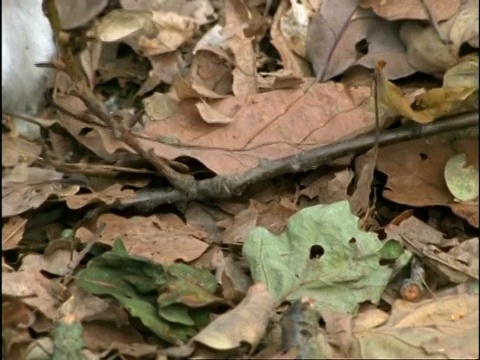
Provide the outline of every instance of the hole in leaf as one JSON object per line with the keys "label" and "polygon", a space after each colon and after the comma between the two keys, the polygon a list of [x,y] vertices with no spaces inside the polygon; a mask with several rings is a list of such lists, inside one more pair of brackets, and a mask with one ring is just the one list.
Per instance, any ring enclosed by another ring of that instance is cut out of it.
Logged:
{"label": "hole in leaf", "polygon": [[365,55],[368,54],[369,46],[368,40],[364,39],[355,44],[356,56],[357,61],[359,59]]}
{"label": "hole in leaf", "polygon": [[324,254],[324,250],[322,246],[318,245],[313,245],[310,250],[310,259],[314,259],[315,258],[319,259]]}

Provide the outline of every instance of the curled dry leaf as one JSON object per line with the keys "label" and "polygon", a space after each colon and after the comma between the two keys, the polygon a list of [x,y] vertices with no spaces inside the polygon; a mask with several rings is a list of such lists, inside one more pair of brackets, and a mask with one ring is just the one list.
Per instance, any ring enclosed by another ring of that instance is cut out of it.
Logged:
{"label": "curled dry leaf", "polygon": [[280,22],[285,13],[288,11],[288,4],[286,1],[282,1],[279,6],[275,15],[270,29],[271,43],[276,49],[280,56],[282,64],[284,69],[291,72],[293,76],[304,77],[312,77],[311,65],[305,60],[293,52],[289,45],[280,28]]}
{"label": "curled dry leaf", "polygon": [[151,56],[165,53],[173,51],[177,49],[187,41],[193,37],[197,30],[197,25],[193,19],[173,13],[163,12],[157,11],[135,12],[124,10],[113,10],[102,18],[97,28],[97,35],[100,40],[104,42],[114,42],[123,41],[132,47],[136,52],[146,56]]}
{"label": "curled dry leaf", "polygon": [[253,46],[253,39],[246,36],[246,28],[252,15],[252,9],[246,9],[245,4],[238,0],[230,0],[225,3],[225,16],[227,24],[223,32],[230,35],[226,41],[230,49],[234,55],[236,68],[233,71],[233,94],[238,95],[253,94],[257,93],[256,74],[256,58]]}
{"label": "curled dry leaf", "polygon": [[196,106],[202,118],[206,123],[214,125],[225,125],[230,123],[234,120],[229,117],[222,114],[214,109],[205,102],[204,101],[196,104]]}
{"label": "curled dry leaf", "polygon": [[376,73],[378,97],[379,105],[383,105],[387,107],[392,117],[399,116],[399,115],[416,122],[424,124],[432,122],[435,118],[430,112],[424,111],[414,111],[400,89],[391,82],[387,80],[387,78],[383,70],[385,66],[385,61],[378,61],[376,68]]}
{"label": "curled dry leaf", "polygon": [[266,328],[274,309],[274,302],[264,283],[258,283],[250,287],[247,294],[240,304],[234,309],[227,313],[217,318],[193,338],[193,341],[197,342],[217,350],[225,350],[234,349],[240,346],[244,343],[254,346],[263,338]]}
{"label": "curled dry leaf", "polygon": [[298,3],[295,1],[291,1],[291,8],[281,17],[280,24],[280,28],[284,37],[288,43],[290,49],[303,58],[306,58],[306,42],[308,30],[309,18],[313,15],[308,2],[302,2]]}

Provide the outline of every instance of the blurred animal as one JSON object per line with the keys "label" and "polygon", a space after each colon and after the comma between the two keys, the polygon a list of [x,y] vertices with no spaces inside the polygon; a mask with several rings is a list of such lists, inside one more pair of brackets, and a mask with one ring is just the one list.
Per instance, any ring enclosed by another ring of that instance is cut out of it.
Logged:
{"label": "blurred animal", "polygon": [[[48,62],[55,53],[55,46],[50,25],[42,10],[42,0],[2,0],[1,6],[2,14],[2,110],[18,113],[35,113],[42,103],[43,95],[51,70],[35,67],[35,63]],[[20,134],[30,138],[40,138],[40,128],[36,125],[20,119],[14,119],[16,126]]]}

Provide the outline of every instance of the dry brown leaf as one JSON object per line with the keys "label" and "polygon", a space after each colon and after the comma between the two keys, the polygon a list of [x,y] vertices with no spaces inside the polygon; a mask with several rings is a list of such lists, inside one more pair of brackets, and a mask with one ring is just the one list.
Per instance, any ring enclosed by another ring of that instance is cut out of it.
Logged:
{"label": "dry brown leaf", "polygon": [[242,245],[248,236],[251,231],[257,226],[257,222],[258,212],[256,208],[250,205],[248,208],[240,212],[234,216],[233,223],[229,225],[223,235],[222,244],[233,246],[237,246]]}
{"label": "dry brown leaf", "polygon": [[137,11],[150,11],[150,10],[170,12],[194,19],[200,26],[211,22],[216,19],[217,15],[214,10],[210,1],[208,0],[197,0],[193,1],[187,0],[144,0],[140,1],[136,0],[120,0],[120,3],[123,9]]}
{"label": "dry brown leaf", "polygon": [[283,13],[280,20],[280,30],[290,49],[302,58],[306,58],[306,42],[308,30],[309,19],[313,14],[313,10],[308,2],[300,2],[292,1],[290,4],[290,9]]}
{"label": "dry brown leaf", "polygon": [[223,231],[217,224],[222,219],[230,218],[230,215],[220,209],[216,203],[213,207],[204,203],[190,202],[188,207],[184,210],[183,215],[185,217],[187,224],[202,230],[206,232],[210,243],[215,244],[219,244]]}
{"label": "dry brown leaf", "polygon": [[25,226],[28,220],[19,216],[15,216],[10,218],[3,224],[2,229],[2,251],[10,250],[16,248],[22,239],[25,230]]}
{"label": "dry brown leaf", "polygon": [[[388,321],[384,326],[359,330],[353,333],[353,340],[349,349],[344,349],[350,358],[369,358],[373,359],[394,358],[420,358],[424,359],[453,358],[464,358],[473,359],[478,357],[478,295],[460,294],[462,295],[449,296],[413,303],[398,299],[392,306],[392,312]],[[338,358],[338,347],[331,345],[327,333],[321,332],[316,338],[312,338],[307,347],[303,348],[300,356],[311,358],[325,358],[334,359]]]}
{"label": "dry brown leaf", "polygon": [[19,137],[14,138],[9,134],[2,134],[2,168],[7,168],[17,166],[21,161],[29,165],[33,164],[39,157],[42,151],[42,147],[40,145],[23,138]]}
{"label": "dry brown leaf", "polygon": [[[410,303],[399,299],[393,306],[391,317],[385,326],[374,330],[370,329],[363,333],[358,334],[358,340],[368,341],[367,332],[379,340],[380,349],[375,346],[368,348],[372,353],[368,355],[362,352],[364,356],[389,357],[423,357],[428,356],[432,358],[441,355],[453,358],[470,358],[478,356],[478,342],[476,337],[478,333],[478,327],[476,323],[478,318],[478,295],[461,294],[463,295],[442,298],[416,303]],[[391,346],[394,339],[404,343],[412,343],[413,347],[405,346]],[[386,335],[387,339],[382,340],[381,333]],[[402,334],[406,337],[396,338]],[[387,340],[390,346],[385,347]],[[384,356],[379,350],[385,351]],[[404,331],[407,327],[411,331]],[[425,329],[431,329],[431,333]],[[394,336],[388,336],[389,332]]]}
{"label": "dry brown leaf", "polygon": [[451,204],[451,208],[454,214],[468,221],[469,224],[478,229],[480,227],[479,214],[479,203],[477,199],[476,201],[464,202]]}
{"label": "dry brown leaf", "polygon": [[312,75],[311,67],[308,62],[293,52],[288,45],[287,41],[280,30],[280,22],[283,16],[288,10],[288,1],[282,1],[279,6],[275,15],[270,29],[271,43],[279,53],[283,69],[290,71],[292,75],[300,78],[305,77],[311,77]]}
{"label": "dry brown leaf", "polygon": [[359,312],[353,319],[353,330],[355,333],[363,330],[375,328],[384,324],[385,324],[389,317],[389,315],[384,311],[376,307],[372,306],[365,308],[361,306]]}
{"label": "dry brown leaf", "polygon": [[[342,7],[338,7],[338,2],[334,0],[324,0],[322,4],[320,10],[312,17],[307,42],[307,53],[319,81],[325,81],[339,75],[352,66],[361,65],[373,70],[377,61],[382,59],[387,62],[386,75],[390,80],[408,76],[415,72],[407,60],[404,44],[400,40],[398,36],[399,29],[398,24],[381,19],[373,11],[358,8],[358,1],[347,1]],[[363,41],[368,41],[368,48],[365,53],[358,51],[357,46]]]}
{"label": "dry brown leaf", "polygon": [[195,105],[198,110],[200,115],[205,122],[209,124],[216,125],[226,125],[232,122],[234,120],[229,117],[222,114],[214,109],[205,102],[200,102]]}
{"label": "dry brown leaf", "polygon": [[232,93],[232,80],[233,78],[230,64],[226,63],[225,60],[214,53],[209,51],[199,50],[193,57],[189,75],[190,80],[192,83],[192,87],[203,96],[209,98],[221,98]]}
{"label": "dry brown leaf", "polygon": [[224,260],[224,256],[222,251],[217,245],[213,245],[204,253],[197,259],[189,264],[196,268],[203,269],[207,269],[211,271],[216,271],[219,267],[223,266]]}
{"label": "dry brown leaf", "polygon": [[[208,245],[204,240],[206,235],[201,231],[185,223],[175,215],[169,214],[147,217],[136,216],[128,219],[112,214],[106,213],[99,216],[97,220],[97,226],[105,222],[105,228],[98,237],[98,242],[112,246],[116,239],[120,237],[128,252],[133,255],[140,255],[157,263],[164,264],[171,264],[178,260],[186,262],[190,262],[200,257],[208,249]],[[93,232],[83,226],[76,231],[76,237],[85,242],[93,236]]]}
{"label": "dry brown leaf", "polygon": [[252,284],[251,278],[245,274],[244,270],[234,260],[233,256],[229,254],[225,259],[224,265],[220,273],[221,282],[222,294],[225,299],[234,303],[240,302],[246,295],[248,290]]}
{"label": "dry brown leaf", "polygon": [[226,25],[223,31],[229,35],[226,42],[234,55],[236,68],[233,71],[233,81],[232,88],[233,92],[236,96],[250,94],[254,94],[258,92],[256,81],[256,58],[253,47],[253,38],[249,38],[244,34],[252,14],[252,9],[247,9],[245,3],[240,0],[227,0],[225,3],[225,11]]}
{"label": "dry brown leaf", "polygon": [[478,202],[460,204],[456,203],[446,186],[443,173],[446,162],[457,153],[467,151],[464,149],[470,149],[468,153],[478,151],[478,140],[466,138],[453,142],[441,135],[424,139],[415,140],[400,144],[384,147],[379,150],[377,169],[386,174],[388,178],[383,195],[388,199],[397,203],[418,207],[439,205],[448,206],[458,215],[464,218],[474,226],[478,226]]}
{"label": "dry brown leaf", "polygon": [[197,25],[192,18],[186,17],[172,12],[156,11],[139,11],[137,12],[118,9],[110,12],[102,18],[97,28],[97,35],[99,39],[104,42],[116,42],[123,41],[133,48],[136,52],[145,56],[151,56],[171,52],[178,49],[179,47],[192,38],[197,31]]}
{"label": "dry brown leaf", "polygon": [[2,296],[2,329],[10,328],[14,328],[27,329],[34,323],[35,319],[35,315],[33,311],[20,299],[12,297],[6,296]]}
{"label": "dry brown leaf", "polygon": [[[268,93],[228,98],[208,103],[218,112],[233,119],[229,126],[216,127],[204,123],[192,102],[183,101],[175,115],[162,122],[153,122],[147,125],[144,132],[151,140],[139,139],[146,148],[153,149],[156,154],[172,159],[183,156],[196,158],[213,171],[221,175],[238,173],[257,167],[261,159],[276,160],[315,147],[350,138],[373,129],[374,123],[373,115],[366,105],[370,98],[370,91],[367,87],[349,88],[334,82],[314,85],[306,94],[307,85],[299,89],[273,91]],[[165,137],[179,139],[175,144],[162,143],[153,139],[161,139]]]}
{"label": "dry brown leaf", "polygon": [[270,90],[274,90],[292,88],[296,88],[304,83],[304,79],[293,75],[293,74],[290,70],[282,69],[275,72],[260,72],[257,78],[257,83],[260,89]]}
{"label": "dry brown leaf", "polygon": [[427,5],[432,14],[434,21],[438,22],[446,20],[453,16],[459,9],[461,1],[459,0],[444,1],[428,0],[387,0],[361,0],[360,6],[363,8],[372,8],[377,15],[390,21],[410,19],[423,20],[430,20],[430,16],[426,7]]}
{"label": "dry brown leaf", "polygon": [[446,187],[443,174],[445,164],[449,158],[456,154],[449,141],[442,137],[438,136],[425,139],[420,139],[381,148],[378,155],[377,169],[387,175],[388,179],[383,194],[387,199],[399,203],[417,207],[437,205],[445,205],[453,202],[453,198]]}
{"label": "dry brown leaf", "polygon": [[468,0],[463,3],[459,11],[447,21],[438,25],[441,35],[451,42],[446,44],[439,36],[436,30],[431,26],[425,27],[421,24],[417,22],[407,22],[403,24],[400,33],[400,37],[407,47],[407,55],[409,63],[418,71],[440,76],[448,69],[457,64],[460,60],[460,48],[464,43],[468,43],[473,47],[478,47],[478,1],[472,0]]}
{"label": "dry brown leaf", "polygon": [[77,119],[82,117],[86,110],[84,103],[79,98],[72,96],[57,96],[56,100],[57,104],[67,109],[73,114],[78,117],[74,117],[63,113],[59,114],[62,126],[80,143],[93,152],[102,159],[111,162],[115,161],[117,157],[114,153],[121,148],[132,152],[133,150],[118,140],[115,139],[111,132],[98,122],[98,126],[86,123]]}
{"label": "dry brown leaf", "polygon": [[212,322],[191,340],[207,346],[212,349],[221,350],[235,349],[245,343],[254,346],[260,342],[264,335],[269,321],[274,309],[274,303],[272,298],[267,289],[266,285],[262,283],[258,283],[250,287],[246,296],[238,306],[229,312],[220,316]]}
{"label": "dry brown leaf", "polygon": [[44,263],[42,255],[33,254],[35,255],[26,255],[22,260],[22,264],[18,271],[9,273],[2,271],[2,296],[8,296],[21,297],[24,302],[35,309],[37,309],[50,319],[56,319],[57,305],[58,300],[55,295],[52,285],[52,280],[47,279],[42,273]]}
{"label": "dry brown leaf", "polygon": [[28,168],[24,165],[20,164],[9,173],[3,176],[2,181],[2,218],[18,215],[28,210],[38,208],[51,196],[59,197],[72,195],[78,192],[80,187],[76,185],[67,186],[62,184],[63,174],[53,170],[32,167]]}
{"label": "dry brown leaf", "polygon": [[252,200],[252,205],[258,210],[257,226],[263,227],[273,234],[279,235],[285,230],[287,221],[291,216],[299,210],[297,205],[285,197],[279,197],[281,198],[266,203],[255,200]]}
{"label": "dry brown leaf", "polygon": [[[82,323],[83,333],[83,339],[85,343],[85,347],[96,352],[102,352],[106,350],[111,350],[112,344],[114,343],[127,345],[140,344],[145,342],[143,337],[131,324],[120,326],[112,322],[96,321],[91,321]],[[153,347],[149,347],[150,353]]]}
{"label": "dry brown leaf", "polygon": [[315,199],[317,203],[326,204],[330,204],[347,199],[347,189],[353,177],[353,172],[349,169],[345,169],[338,171],[329,173],[319,177],[299,192],[299,195],[304,195],[311,199]]}
{"label": "dry brown leaf", "polygon": [[372,149],[367,152],[355,158],[354,169],[355,167],[355,188],[349,200],[349,202],[352,213],[362,218],[366,215],[368,215],[368,210],[370,207],[370,197],[372,190],[372,183],[374,179],[374,172],[376,165],[375,160],[375,149]]}
{"label": "dry brown leaf", "polygon": [[[157,55],[149,56],[148,58],[153,68],[148,72],[148,76],[140,89],[138,90],[137,95],[143,95],[152,90],[161,83],[172,84],[176,74],[183,73],[186,67],[186,64],[179,50],[171,52]],[[143,79],[139,74],[138,79]]]}
{"label": "dry brown leaf", "polygon": [[176,112],[178,108],[178,103],[170,94],[166,94],[158,92],[155,92],[149,97],[143,99],[142,104],[143,102],[145,112],[148,116],[149,120],[154,121],[160,121],[165,120]]}
{"label": "dry brown leaf", "polygon": [[90,204],[103,203],[108,205],[119,199],[131,199],[135,197],[135,192],[130,189],[123,189],[124,184],[116,183],[105,189],[101,191],[88,194],[82,194],[67,196],[63,197],[67,205],[71,209],[80,209]]}
{"label": "dry brown leaf", "polygon": [[433,27],[425,27],[421,24],[416,22],[407,22],[402,25],[400,32],[400,37],[407,47],[407,56],[410,64],[418,71],[438,76],[444,73],[446,69],[450,68],[456,64],[458,60],[456,56],[450,51],[449,47],[440,40],[437,33]]}

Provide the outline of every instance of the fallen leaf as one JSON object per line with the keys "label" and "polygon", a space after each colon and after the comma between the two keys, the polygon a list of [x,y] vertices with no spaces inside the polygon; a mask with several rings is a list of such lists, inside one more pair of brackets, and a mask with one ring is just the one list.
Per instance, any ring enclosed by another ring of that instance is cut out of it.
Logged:
{"label": "fallen leaf", "polygon": [[402,116],[406,118],[422,124],[432,122],[435,118],[428,110],[418,111],[413,110],[408,101],[401,90],[391,82],[387,78],[384,71],[385,63],[383,60],[377,63],[376,68],[376,75],[379,107],[382,105],[388,108],[390,117]]}
{"label": "fallen leaf", "polygon": [[[311,61],[317,77],[321,81],[325,81],[338,75],[354,65],[361,65],[371,69],[375,68],[376,62],[381,59],[386,61],[388,65],[385,70],[387,79],[395,79],[408,76],[416,71],[407,60],[404,46],[398,37],[399,28],[397,24],[379,18],[373,11],[359,8],[357,0],[345,1],[342,7],[338,7],[337,1],[327,0],[322,2],[320,9],[311,20],[307,42],[307,52],[309,60]],[[364,55],[357,50],[357,45],[365,40],[369,46]]]}
{"label": "fallen leaf", "polygon": [[[135,216],[129,219],[113,214],[105,213],[98,217],[97,224],[105,223],[105,228],[98,237],[98,242],[112,246],[117,238],[121,238],[129,253],[133,255],[139,255],[160,264],[171,264],[178,260],[186,262],[190,262],[198,258],[205,252],[209,245],[203,241],[205,234],[201,231],[192,226],[186,224],[174,214],[167,214],[149,217]],[[93,237],[93,232],[85,227],[82,227],[77,230],[75,236],[84,242]]]}
{"label": "fallen leaf", "polygon": [[[382,293],[390,278],[391,269],[379,264],[381,243],[374,233],[359,230],[357,217],[351,214],[348,202],[343,201],[328,205],[316,205],[299,211],[289,219],[286,231],[277,236],[260,227],[251,232],[242,249],[245,258],[249,264],[254,281],[265,282],[275,302],[294,301],[306,296],[313,298],[317,309],[324,310],[339,311],[352,314],[358,310],[358,303],[369,300],[374,303],[378,302]],[[352,281],[356,284],[353,289],[352,291]]]}
{"label": "fallen leaf", "polygon": [[391,21],[408,19],[425,20],[430,21],[429,9],[430,10],[434,21],[438,22],[447,20],[457,12],[460,6],[461,0],[454,0],[446,2],[441,1],[409,0],[390,0],[386,1],[378,0],[361,0],[361,8],[372,8],[378,16]]}
{"label": "fallen leaf", "polygon": [[274,309],[273,299],[269,293],[265,284],[259,283],[250,287],[247,294],[240,304],[234,309],[216,319],[196,335],[194,336],[192,340],[207,346],[212,349],[223,350],[234,349],[246,343],[253,347],[260,342],[264,335],[269,321]]}

